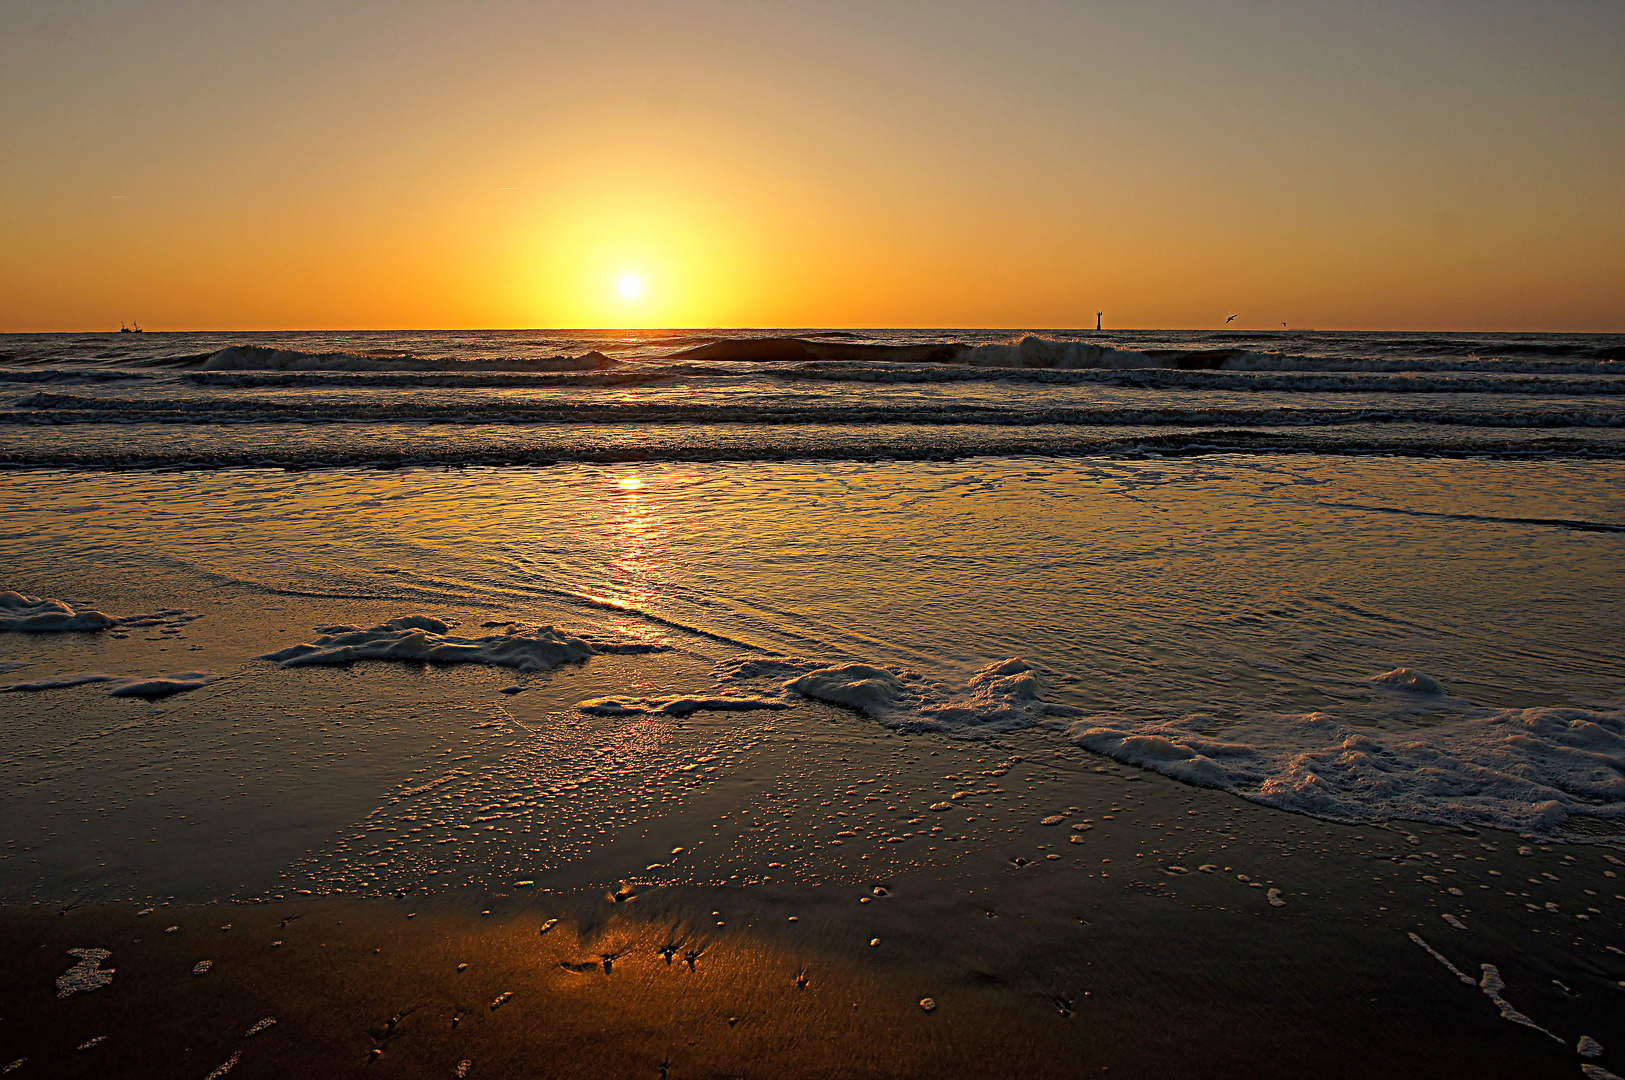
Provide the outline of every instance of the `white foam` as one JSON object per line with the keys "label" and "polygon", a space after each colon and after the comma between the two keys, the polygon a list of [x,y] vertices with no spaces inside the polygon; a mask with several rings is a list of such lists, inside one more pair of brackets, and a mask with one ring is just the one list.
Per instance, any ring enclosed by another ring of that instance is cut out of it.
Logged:
{"label": "white foam", "polygon": [[112,682],[109,697],[137,697],[151,700],[194,690],[218,680],[220,676],[213,672],[185,672],[149,677],[135,676],[116,679]]}
{"label": "white foam", "polygon": [[698,711],[732,711],[777,710],[789,707],[787,702],[774,698],[733,696],[716,697],[679,695],[666,697],[604,697],[580,701],[576,706],[580,711],[595,715],[612,716],[647,714],[685,716]]}
{"label": "white foam", "polygon": [[1534,1022],[1530,1017],[1515,1008],[1502,996],[1501,991],[1505,989],[1505,984],[1495,964],[1481,964],[1482,978],[1479,985],[1482,991],[1498,1008],[1502,1017],[1510,1022],[1533,1029],[1561,1042],[1560,1038]]}
{"label": "white foam", "polygon": [[1445,694],[1444,687],[1438,681],[1427,675],[1406,667],[1400,667],[1373,677],[1369,681],[1378,686],[1424,694],[1441,695]]}
{"label": "white foam", "polygon": [[108,950],[99,948],[82,949],[76,948],[67,951],[69,955],[76,958],[78,962],[56,980],[57,998],[64,999],[75,993],[93,991],[111,984],[116,969],[102,969],[99,965],[113,954]]}
{"label": "white foam", "polygon": [[783,684],[786,689],[808,698],[852,708],[876,718],[883,718],[900,704],[909,692],[902,680],[891,671],[864,664],[849,663],[812,671]]}
{"label": "white foam", "polygon": [[1454,966],[1452,962],[1440,953],[1414,932],[1409,932],[1407,937],[1426,951],[1460,981],[1469,986],[1477,986],[1478,984],[1473,978]]}
{"label": "white foam", "polygon": [[1017,657],[992,663],[974,673],[963,688],[956,688],[907,672],[866,663],[822,664],[797,658],[744,655],[720,662],[714,672],[720,683],[790,678],[780,683],[781,693],[853,709],[892,727],[908,730],[943,731],[961,735],[991,734],[1054,722],[1052,718],[1082,715],[1077,709],[1044,701],[1047,683],[1036,667]]}
{"label": "white foam", "polygon": [[[566,663],[584,661],[598,651],[589,640],[557,632],[550,626],[476,638],[449,637],[450,624],[427,616],[407,616],[365,629],[325,635],[312,644],[300,644],[258,657],[279,662],[282,668],[325,665],[342,666],[361,660],[441,663],[476,663],[512,668],[525,672],[549,670]],[[606,643],[605,652],[615,649],[615,643]]]}
{"label": "white foam", "polygon": [[30,681],[0,686],[0,692],[35,692],[67,688],[83,685],[105,683],[109,685],[109,697],[136,697],[152,700],[194,690],[218,680],[218,673],[204,671],[174,673],[155,676],[119,676],[98,672],[82,672],[61,674]]}
{"label": "white foam", "polygon": [[36,692],[113,681],[117,676],[99,672],[75,672],[48,676],[34,680],[0,686],[0,692]]}
{"label": "white foam", "polygon": [[1086,749],[1193,784],[1226,790],[1265,805],[1343,821],[1409,820],[1499,828],[1519,832],[1559,832],[1575,816],[1625,821],[1625,710],[1568,708],[1491,709],[1453,699],[1429,697],[1435,711],[1418,724],[1416,716],[1386,714],[1386,719],[1397,731],[1361,726],[1327,713],[1259,714],[1223,724],[1202,713],[1160,722],[1098,715],[1071,724],[1069,736]]}
{"label": "white foam", "polygon": [[99,631],[113,626],[118,621],[104,613],[86,608],[78,609],[66,601],[28,596],[14,591],[2,591],[0,595],[0,632],[8,631],[30,633]]}

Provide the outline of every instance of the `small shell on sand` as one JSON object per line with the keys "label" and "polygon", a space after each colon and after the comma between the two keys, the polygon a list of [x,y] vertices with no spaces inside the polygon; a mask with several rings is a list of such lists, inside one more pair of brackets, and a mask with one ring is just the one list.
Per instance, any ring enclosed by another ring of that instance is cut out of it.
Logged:
{"label": "small shell on sand", "polygon": [[1086,823],[1080,822],[1079,823],[1075,823],[1070,827],[1073,832],[1080,832],[1091,831],[1094,825]]}
{"label": "small shell on sand", "polygon": [[1286,902],[1279,888],[1270,888],[1267,893],[1267,900],[1271,907],[1282,907],[1286,906]]}
{"label": "small shell on sand", "polygon": [[212,967],[212,960],[205,959],[196,963],[192,969],[193,976],[200,976],[206,974]]}
{"label": "small shell on sand", "polygon": [[1066,820],[1066,815],[1062,814],[1055,814],[1043,818],[1040,823],[1043,826],[1057,826]]}
{"label": "small shell on sand", "polygon": [[491,1002],[490,1007],[493,1011],[502,1005],[514,996],[512,991],[508,991],[501,994]]}
{"label": "small shell on sand", "polygon": [[869,947],[878,947],[881,943],[881,939],[877,937],[869,940]]}
{"label": "small shell on sand", "polygon": [[[106,1040],[107,1036],[97,1036],[77,1046],[76,1049],[81,1051],[90,1049],[98,1045]],[[1600,1046],[1598,1051],[1600,1054]]]}
{"label": "small shell on sand", "polygon": [[1452,914],[1444,913],[1442,917],[1444,921],[1455,929],[1464,931],[1468,929],[1465,923]]}
{"label": "small shell on sand", "polygon": [[952,809],[952,802],[937,802],[929,806],[929,809],[934,812],[940,812]]}
{"label": "small shell on sand", "polygon": [[454,1075],[459,1080],[466,1080],[472,1067],[472,1061],[466,1059],[459,1062],[456,1067]]}
{"label": "small shell on sand", "polygon": [[260,1020],[250,1027],[245,1033],[245,1037],[252,1037],[266,1030],[277,1023],[274,1017],[267,1017]]}
{"label": "small shell on sand", "polygon": [[919,1004],[922,1009],[927,1012],[934,1011],[937,1005],[933,998],[927,997],[921,999]]}
{"label": "small shell on sand", "polygon": [[1593,1058],[1603,1055],[1604,1047],[1590,1036],[1581,1036],[1576,1047],[1576,1052],[1583,1057]]}
{"label": "small shell on sand", "polygon": [[554,918],[546,921],[539,929],[539,934],[544,935],[551,931],[557,924],[559,920]]}

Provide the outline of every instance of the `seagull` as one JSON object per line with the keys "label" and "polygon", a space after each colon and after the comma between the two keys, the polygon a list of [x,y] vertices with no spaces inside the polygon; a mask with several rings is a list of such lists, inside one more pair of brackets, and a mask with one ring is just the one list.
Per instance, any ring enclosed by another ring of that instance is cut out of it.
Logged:
{"label": "seagull", "polygon": [[1233,321],[1237,317],[1239,313],[1231,315],[1226,321],[1226,325]]}

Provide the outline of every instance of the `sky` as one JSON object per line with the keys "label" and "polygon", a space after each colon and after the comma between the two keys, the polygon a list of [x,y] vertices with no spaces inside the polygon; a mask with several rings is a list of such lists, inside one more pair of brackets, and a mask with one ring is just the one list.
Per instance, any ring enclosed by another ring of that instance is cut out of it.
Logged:
{"label": "sky", "polygon": [[1625,2],[1476,0],[1024,2],[560,2],[0,0],[0,331],[104,330],[133,319],[149,329],[760,326],[1077,328],[1122,327],[1293,327],[1625,332]]}

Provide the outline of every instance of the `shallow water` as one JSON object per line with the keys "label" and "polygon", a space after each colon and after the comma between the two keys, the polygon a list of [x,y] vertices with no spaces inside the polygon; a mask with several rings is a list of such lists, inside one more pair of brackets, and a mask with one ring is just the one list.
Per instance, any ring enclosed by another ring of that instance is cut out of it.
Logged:
{"label": "shallow water", "polygon": [[[839,694],[826,700],[859,707],[867,724],[979,738],[1032,726],[1133,763],[1279,806],[1350,820],[1397,817],[1559,831],[1623,814],[1625,588],[1618,574],[1625,520],[1619,464],[1212,456],[1180,460],[993,459],[946,463],[742,463],[445,470],[137,473],[14,473],[4,480],[13,506],[0,541],[12,584],[120,614],[163,608],[213,611],[233,622],[236,645],[222,652],[206,621],[184,629],[198,643],[153,670],[116,670],[121,642],[100,636],[92,658],[77,635],[6,635],[0,657],[28,663],[7,679],[22,683],[76,670],[148,675],[205,668],[230,677],[206,691],[215,710],[322,676],[253,657],[317,637],[314,626],[415,614],[450,617],[463,639],[505,634],[503,620],[676,649],[675,653],[592,658],[584,670],[621,674],[576,684],[565,668],[550,683],[558,708],[605,695],[751,695],[805,709],[806,698],[783,688],[802,672],[856,662],[896,682],[878,698]],[[1371,677],[1403,666],[1439,680],[1442,696],[1373,685]],[[389,663],[365,660],[348,669],[341,693],[364,704]],[[470,683],[493,710],[507,709],[491,679],[448,667],[441,687]],[[1032,671],[980,693],[974,672],[1019,657]],[[756,730],[761,717],[720,713],[717,730]],[[726,664],[743,655],[778,658],[742,676]],[[37,695],[99,694],[95,685]]]}

